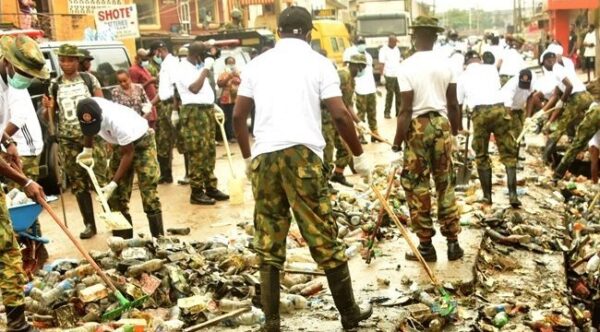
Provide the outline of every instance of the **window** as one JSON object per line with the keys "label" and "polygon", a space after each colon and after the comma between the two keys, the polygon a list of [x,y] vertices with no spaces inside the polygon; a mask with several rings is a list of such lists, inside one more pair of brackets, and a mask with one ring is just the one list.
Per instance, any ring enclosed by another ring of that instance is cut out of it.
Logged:
{"label": "window", "polygon": [[136,2],[138,13],[138,21],[140,25],[160,25],[159,18],[159,11],[158,0],[137,0]]}
{"label": "window", "polygon": [[218,8],[216,5],[216,1],[212,0],[196,0],[197,16],[197,25],[202,25],[205,27],[212,23],[219,23],[218,16],[217,17]]}
{"label": "window", "polygon": [[340,37],[337,38],[338,44],[338,45],[342,50],[346,49],[347,45],[345,45],[344,40]]}
{"label": "window", "polygon": [[120,69],[128,69],[130,65],[126,52],[124,48],[108,48],[106,49],[89,49],[90,52],[94,59],[91,63],[91,70],[98,79],[102,87],[111,87],[117,84],[116,75],[116,71]]}
{"label": "window", "polygon": [[331,37],[330,40],[332,48],[332,51],[336,53],[339,52],[339,49],[337,41],[335,37]]}

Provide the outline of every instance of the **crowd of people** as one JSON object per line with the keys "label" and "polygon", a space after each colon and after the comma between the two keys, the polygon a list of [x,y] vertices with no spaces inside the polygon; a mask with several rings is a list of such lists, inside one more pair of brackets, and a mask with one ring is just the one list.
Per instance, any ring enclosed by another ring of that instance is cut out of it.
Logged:
{"label": "crowd of people", "polygon": [[[356,304],[344,246],[337,237],[337,225],[332,215],[330,195],[336,192],[330,182],[351,186],[343,174],[348,167],[370,184],[373,162],[361,145],[382,140],[377,123],[377,87],[373,73],[373,59],[360,36],[343,54],[344,66],[339,68],[310,47],[312,15],[302,7],[291,6],[281,13],[278,22],[279,40],[274,48],[255,55],[240,72],[233,57],[224,57],[225,69],[217,74],[213,70],[220,51],[207,42],[195,41],[173,53],[162,40],[153,43],[149,49],[138,49],[131,69],[116,71],[110,100],[105,99],[99,79],[90,71],[91,54],[70,44],[61,45],[57,53],[61,71],[42,98],[43,117],[55,130],[62,170],[77,201],[85,228],[80,237],[87,240],[97,234],[91,192],[94,188],[85,167],[92,167],[112,210],[120,212],[133,226],[129,206],[134,176],[137,176],[143,206],[153,238],[165,235],[158,185],[173,183],[172,161],[175,148],[184,156],[186,176],[178,183],[191,186],[190,204],[213,205],[230,197],[219,189],[215,174],[217,122],[225,122],[225,140],[239,145],[254,196],[254,248],[260,260],[261,301],[266,318],[265,331],[280,331],[279,274],[285,261],[286,238],[293,215],[316,263],[324,270],[344,328],[352,328],[371,316],[373,308]],[[505,168],[510,205],[515,209],[521,206],[517,192],[517,174],[521,133],[539,113],[549,115],[541,129],[548,137],[543,160],[552,166],[558,142],[566,133],[573,141],[554,173],[555,182],[563,177],[579,151],[588,145],[594,148],[593,181],[597,181],[600,134],[600,106],[594,101],[559,44],[550,44],[540,57],[541,75],[527,67],[522,51],[525,40],[519,37],[493,37],[477,51],[464,46],[453,34],[445,45],[437,44],[438,34],[444,31],[435,17],[419,16],[411,26],[414,48],[405,60],[393,35],[379,51],[386,91],[384,119],[392,119],[392,106],[397,124],[392,150],[404,153],[400,177],[410,211],[410,224],[419,239],[418,251],[428,262],[436,262],[430,180],[434,181],[441,234],[447,239],[447,260],[459,260],[465,254],[459,243],[459,210],[456,203],[453,158],[456,135],[471,135],[483,204],[493,205],[492,168],[488,151],[492,133]],[[47,81],[50,74],[36,42],[25,36],[0,38],[0,99],[4,128],[0,142],[4,148],[4,158],[0,158],[0,174],[38,202],[45,199],[43,188],[36,183],[43,141],[40,126],[27,89],[34,78]],[[8,317],[8,331],[30,331],[24,316],[22,287],[24,280],[19,250],[4,203],[0,213],[0,286]],[[114,231],[114,236],[133,238],[133,229]],[[473,123],[472,133],[462,127],[464,118]],[[416,260],[414,253],[406,253],[406,260]],[[586,49],[595,46],[584,41]]]}

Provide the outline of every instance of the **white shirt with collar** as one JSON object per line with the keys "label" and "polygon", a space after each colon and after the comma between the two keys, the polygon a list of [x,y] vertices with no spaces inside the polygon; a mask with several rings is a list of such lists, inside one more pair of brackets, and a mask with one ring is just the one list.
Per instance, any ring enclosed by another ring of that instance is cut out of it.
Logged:
{"label": "white shirt with collar", "polygon": [[254,128],[255,142],[252,149],[253,157],[263,154],[282,150],[297,145],[304,145],[323,159],[323,149],[325,145],[321,130],[321,114],[320,101],[341,96],[339,76],[329,60],[313,50],[305,41],[293,38],[284,38],[279,40],[274,48],[260,55],[247,64],[241,76],[241,84],[238,90],[238,95],[254,99],[255,106],[255,123]]}
{"label": "white shirt with collar", "polygon": [[438,51],[419,51],[408,58],[402,63],[398,72],[398,79],[400,90],[406,92],[413,91],[412,119],[429,112],[436,111],[447,118],[447,106],[446,93],[449,85],[457,82],[454,74],[450,67],[450,63],[448,58],[440,58]]}
{"label": "white shirt with collar", "polygon": [[527,100],[534,90],[534,87],[536,83],[535,74],[533,75],[529,89],[523,89],[519,87],[519,76],[514,76],[502,87],[501,91],[504,101],[505,107],[515,110],[521,110],[525,109],[526,104]]}
{"label": "white shirt with collar", "polygon": [[554,82],[557,87],[563,92],[565,91],[566,87],[563,81],[566,77],[573,86],[572,90],[571,95],[582,92],[586,91],[586,88],[583,82],[579,79],[578,75],[568,70],[563,66],[557,63],[556,62],[551,71],[549,71],[543,68],[545,75]]}
{"label": "white shirt with collar", "polygon": [[149,128],[147,120],[140,116],[137,112],[130,108],[113,102],[100,97],[91,98],[96,101],[102,110],[102,121],[100,130],[98,135],[110,144],[124,146],[132,143],[144,136],[147,132]]}
{"label": "white shirt with collar", "polygon": [[199,104],[210,105],[214,104],[215,97],[209,81],[208,75],[212,75],[210,73],[207,75],[201,88],[198,93],[194,93],[189,90],[190,85],[198,79],[204,69],[200,66],[193,65],[187,58],[181,60],[178,69],[178,73],[176,81],[178,91],[181,99],[182,105]]}
{"label": "white shirt with collar", "polygon": [[[594,31],[586,33],[583,43],[586,44],[592,44],[596,45],[596,32],[594,29]],[[596,48],[595,46],[589,47],[586,46],[584,49],[584,57],[595,57],[596,55]]]}
{"label": "white shirt with collar", "polygon": [[466,68],[459,80],[457,86],[457,95],[459,104],[466,104],[472,111],[477,106],[493,105],[503,103],[503,98],[500,90],[501,88],[499,75],[494,65],[490,65],[477,63],[471,63]]}
{"label": "white shirt with collar", "polygon": [[161,101],[168,100],[174,96],[174,80],[177,75],[179,60],[178,58],[169,53],[162,62],[159,74],[159,79],[158,94]]}
{"label": "white shirt with collar", "polygon": [[364,54],[367,60],[367,64],[361,77],[355,77],[355,93],[358,95],[367,95],[376,93],[377,89],[374,77],[373,68],[373,58],[369,53],[365,52]]}
{"label": "white shirt with collar", "polygon": [[379,54],[378,59],[380,63],[384,64],[383,75],[389,77],[393,77],[397,76],[397,72],[400,66],[402,59],[401,53],[398,47],[391,48],[387,45],[383,45],[379,50]]}
{"label": "white shirt with collar", "polygon": [[499,72],[500,75],[514,76],[518,76],[519,72],[524,69],[526,65],[522,55],[517,50],[513,48],[509,48],[503,52],[501,57],[502,63]]}

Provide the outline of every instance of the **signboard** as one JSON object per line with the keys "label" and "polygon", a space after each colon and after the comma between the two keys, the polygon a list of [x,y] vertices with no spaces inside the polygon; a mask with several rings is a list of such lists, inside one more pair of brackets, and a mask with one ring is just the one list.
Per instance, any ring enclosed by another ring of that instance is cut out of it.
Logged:
{"label": "signboard", "polygon": [[326,9],[317,9],[313,10],[313,18],[318,19],[334,19],[336,16],[336,9],[332,8],[328,8]]}
{"label": "signboard", "polygon": [[123,5],[125,0],[68,0],[68,13],[70,14],[93,15],[96,11],[96,10],[108,8],[109,7]]}
{"label": "signboard", "polygon": [[548,10],[559,10],[580,9],[593,9],[598,8],[599,3],[598,0],[548,0]]}
{"label": "signboard", "polygon": [[139,33],[137,7],[134,3],[130,5],[114,6],[109,8],[98,10],[97,9],[94,15],[96,24],[96,29],[99,31],[107,27],[114,32],[116,39],[133,38],[137,38],[141,35]]}

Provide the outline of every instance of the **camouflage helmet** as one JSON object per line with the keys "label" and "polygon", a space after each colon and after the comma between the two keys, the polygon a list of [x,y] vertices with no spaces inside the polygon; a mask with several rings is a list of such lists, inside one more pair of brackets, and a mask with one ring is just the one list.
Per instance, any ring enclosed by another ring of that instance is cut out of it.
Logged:
{"label": "camouflage helmet", "polygon": [[77,46],[70,44],[64,44],[59,47],[57,54],[59,56],[72,57],[82,58],[84,55],[77,47]]}
{"label": "camouflage helmet", "polygon": [[26,35],[19,35],[15,37],[9,36],[3,36],[0,40],[0,57],[4,58],[12,65],[21,71],[38,79],[47,79],[50,77],[50,73],[46,65],[46,62],[37,42]]}
{"label": "camouflage helmet", "polygon": [[427,16],[418,16],[413,22],[413,24],[409,27],[412,29],[432,29],[436,31],[437,32],[443,32],[444,28],[440,27],[438,18]]}
{"label": "camouflage helmet", "polygon": [[189,55],[189,51],[188,47],[183,46],[178,50],[177,55],[180,57],[187,56]]}
{"label": "camouflage helmet", "polygon": [[349,63],[354,64],[368,65],[367,64],[367,60],[365,55],[363,54],[355,54],[351,56]]}
{"label": "camouflage helmet", "polygon": [[233,18],[240,19],[242,18],[242,11],[240,9],[236,8],[234,8],[231,13],[231,17]]}

